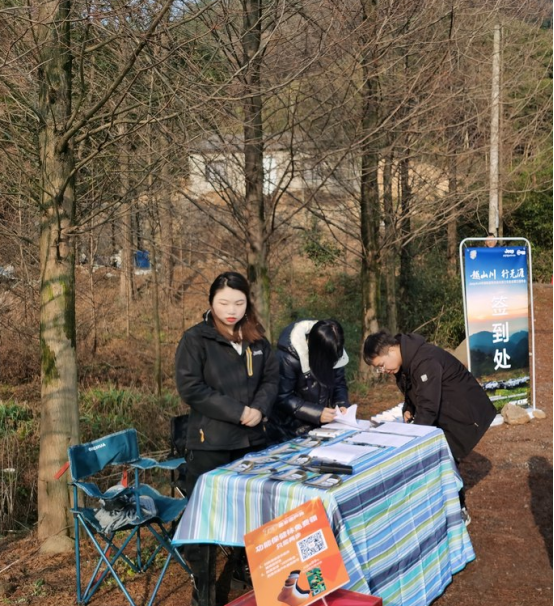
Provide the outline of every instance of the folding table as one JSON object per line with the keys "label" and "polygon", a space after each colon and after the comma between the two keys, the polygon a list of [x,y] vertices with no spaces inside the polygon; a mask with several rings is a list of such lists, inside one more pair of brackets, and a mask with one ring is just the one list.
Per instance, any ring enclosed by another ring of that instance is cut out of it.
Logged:
{"label": "folding table", "polygon": [[427,435],[416,437],[401,446],[379,448],[367,455],[357,464],[353,475],[343,475],[341,485],[325,489],[308,486],[301,482],[271,480],[268,476],[242,474],[223,467],[201,475],[173,539],[174,544],[197,543],[213,543],[238,546],[244,545],[243,535],[315,497],[321,497],[350,578],[345,588],[357,592],[381,597],[385,606],[427,606],[444,591],[455,573],[464,568],[475,556],[468,533],[461,517],[458,493],[460,482],[454,471],[450,452],[442,430],[432,428]]}

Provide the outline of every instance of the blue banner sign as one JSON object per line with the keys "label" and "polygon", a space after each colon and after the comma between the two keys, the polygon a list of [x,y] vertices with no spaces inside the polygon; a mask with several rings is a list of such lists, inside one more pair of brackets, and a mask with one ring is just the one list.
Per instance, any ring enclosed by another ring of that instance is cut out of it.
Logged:
{"label": "blue banner sign", "polygon": [[528,249],[524,246],[504,247],[469,247],[465,249],[465,285],[467,336],[469,343],[469,368],[493,400],[509,401],[516,404],[525,405],[529,404],[530,375],[529,343]]}

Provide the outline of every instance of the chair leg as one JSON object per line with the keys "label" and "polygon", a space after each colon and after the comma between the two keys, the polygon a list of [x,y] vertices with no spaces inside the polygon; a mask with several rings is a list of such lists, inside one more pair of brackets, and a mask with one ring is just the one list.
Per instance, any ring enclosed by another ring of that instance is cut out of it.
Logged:
{"label": "chair leg", "polygon": [[[152,606],[172,559],[176,560],[183,569],[192,577],[192,570],[182,556],[178,549],[171,544],[171,536],[163,524],[158,522],[156,528],[151,524],[144,526],[149,531],[156,542],[156,547],[148,559],[143,561],[140,552],[141,541],[138,528],[130,532],[123,542],[119,545],[114,543],[115,533],[94,532],[79,515],[76,519],[75,532],[77,603],[83,605],[87,605],[110,573],[131,606],[136,606],[134,601],[114,567],[119,560],[126,563],[135,572],[143,572],[150,567],[159,552],[163,549],[167,550],[168,555],[158,578],[153,592],[148,602],[148,606]],[[82,588],[82,581],[80,541],[86,534],[91,540],[95,548],[98,559],[85,589]],[[208,559],[208,565],[213,566],[213,571],[205,573],[206,566],[200,558],[200,575],[205,586],[210,586],[210,581],[206,582],[210,575],[215,582],[215,557]],[[133,561],[124,552],[133,538],[135,542],[134,547],[140,550],[135,554],[137,561]],[[203,598],[199,604],[210,606],[215,606],[215,602],[210,601],[209,591],[207,601]],[[82,523],[84,532],[80,528]]]}
{"label": "chair leg", "polygon": [[78,604],[82,604],[81,577],[81,570],[80,547],[79,520],[75,515],[74,517],[74,533],[75,549],[76,571],[76,600]]}
{"label": "chair leg", "polygon": [[170,562],[172,558],[172,553],[169,554],[163,567],[154,589],[150,599],[147,606],[152,606],[157,595],[160,586],[162,582]]}
{"label": "chair leg", "polygon": [[186,561],[182,557],[178,549],[172,545],[172,536],[164,526],[163,524],[158,522],[157,524],[158,530],[151,524],[146,526],[158,544],[156,550],[143,570],[146,570],[157,553],[163,549],[165,549],[187,572],[192,575],[192,572]]}
{"label": "chair leg", "polygon": [[[128,592],[125,586],[119,577],[108,557],[103,553],[105,552],[100,551],[101,556],[104,563],[124,594],[126,598],[132,606],[136,606],[132,598]],[[85,601],[85,604],[90,599],[97,589],[106,575],[108,571],[104,571],[101,578],[94,586],[90,595]]]}
{"label": "chair leg", "polygon": [[[132,564],[122,553],[125,548],[133,536],[131,533],[129,536],[111,559],[108,556],[109,549],[113,546],[107,538],[107,543],[104,550],[94,535],[85,524],[84,528],[95,547],[100,558],[97,564],[86,589],[81,597],[81,604],[87,604],[100,586],[109,572],[117,583],[131,606],[136,606],[134,602],[112,564],[121,556],[132,565]],[[99,576],[97,575],[103,562],[106,568]],[[138,571],[134,565],[133,567],[137,573]]]}
{"label": "chair leg", "polygon": [[168,555],[159,576],[152,594],[148,602],[147,606],[152,606],[157,595],[159,589],[164,578],[168,567],[173,558],[190,576],[191,580],[193,579],[193,574],[191,569],[180,553],[178,548],[171,545],[171,538],[167,531],[162,524],[159,524],[160,532],[157,532],[155,528],[151,525],[147,526],[151,533],[158,540],[158,546],[146,565],[147,568],[155,556],[162,548],[166,549]]}
{"label": "chair leg", "polygon": [[[141,572],[137,565],[126,556],[124,551],[135,535],[131,532],[119,548],[113,544],[113,535],[109,536],[102,536],[106,543],[104,549],[94,536],[85,528],[91,539],[96,547],[98,552],[101,556],[91,577],[85,593],[84,603],[88,602],[92,596],[100,586],[109,572],[119,581],[113,565],[117,560],[121,559],[136,573]],[[99,572],[103,562],[108,566],[100,573]],[[132,599],[128,595],[126,591],[124,592],[133,605]],[[116,551],[110,555],[110,550]]]}

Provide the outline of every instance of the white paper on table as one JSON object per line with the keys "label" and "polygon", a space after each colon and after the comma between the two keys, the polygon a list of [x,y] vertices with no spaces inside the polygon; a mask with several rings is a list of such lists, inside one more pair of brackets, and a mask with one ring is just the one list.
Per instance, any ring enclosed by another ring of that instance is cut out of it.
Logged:
{"label": "white paper on table", "polygon": [[347,425],[343,423],[336,421],[329,423],[323,425],[322,428],[335,429],[341,429],[345,431],[357,429],[359,431],[364,431],[370,429],[372,425],[369,420],[358,420],[356,426]]}
{"label": "white paper on table", "polygon": [[377,450],[378,447],[349,444],[341,442],[324,446],[320,446],[314,449],[310,453],[312,459],[318,459],[324,461],[329,461],[348,464],[365,455]]}
{"label": "white paper on table", "polygon": [[383,411],[371,417],[371,421],[376,425],[380,424],[384,422],[403,422],[403,415],[402,410],[404,405],[402,402],[388,410]]}
{"label": "white paper on table", "polygon": [[329,439],[333,439],[350,432],[354,430],[344,425],[338,424],[334,427],[330,427],[329,428],[327,424],[309,431],[308,434],[311,437],[316,438]]}
{"label": "white paper on table", "polygon": [[419,425],[412,423],[401,423],[389,422],[372,429],[372,431],[384,433],[408,436],[416,437],[417,436],[424,436],[436,430],[437,428],[433,426]]}
{"label": "white paper on table", "polygon": [[404,445],[414,439],[416,436],[410,436],[377,432],[370,430],[372,431],[358,433],[345,439],[345,443],[362,444],[385,447],[399,447]]}
{"label": "white paper on table", "polygon": [[334,421],[324,425],[328,428],[343,428],[346,426],[361,430],[368,429],[371,425],[371,421],[360,420],[356,419],[357,410],[358,406],[354,404],[347,408],[345,413],[341,412],[340,408],[336,405],[335,409],[336,415]]}

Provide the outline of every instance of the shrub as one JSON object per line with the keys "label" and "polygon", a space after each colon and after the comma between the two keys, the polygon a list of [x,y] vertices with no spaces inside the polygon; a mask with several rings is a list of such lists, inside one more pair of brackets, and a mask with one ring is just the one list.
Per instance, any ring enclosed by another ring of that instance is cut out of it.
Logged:
{"label": "shrub", "polygon": [[[80,396],[80,419],[81,441],[86,442],[104,435],[132,427],[137,428],[141,454],[161,458],[169,452],[170,418],[183,413],[183,407],[177,395],[169,393],[160,398],[152,394],[145,394],[135,390],[117,389],[109,385],[106,389],[96,388],[84,391]],[[0,404],[0,533],[32,525],[37,520],[37,505],[36,498],[40,435],[38,416],[26,405],[11,400]],[[162,483],[168,483],[167,473],[156,475]]]}
{"label": "shrub", "polygon": [[25,404],[19,404],[11,400],[0,404],[0,533],[23,526],[28,526],[36,521],[36,510],[35,499],[37,483],[37,478],[39,435],[39,425],[33,414],[32,410]]}
{"label": "shrub", "polygon": [[137,390],[127,389],[119,389],[112,386],[104,388],[93,388],[83,392],[80,397],[81,441],[88,441],[110,433],[133,427],[138,431],[141,449],[158,451],[166,450],[169,446],[169,434],[170,418],[183,413],[183,406],[178,396],[172,393],[166,393],[160,398],[153,394],[146,394]]}

